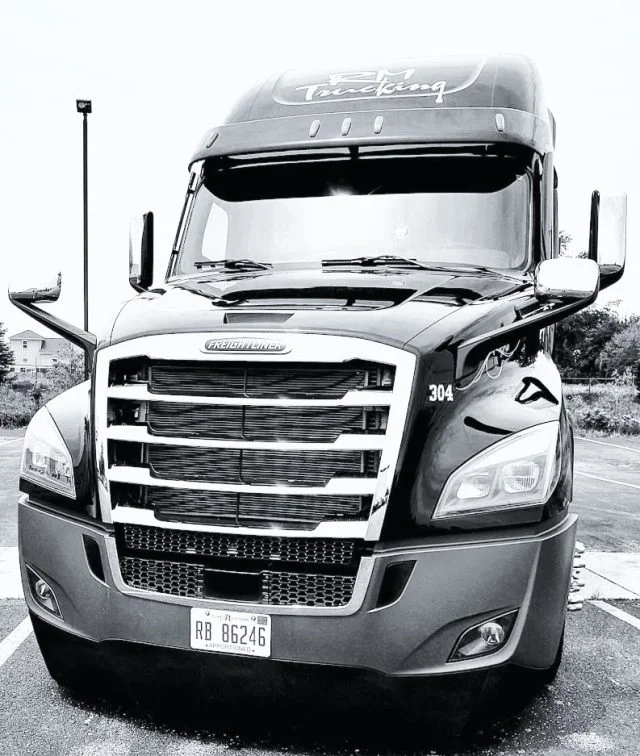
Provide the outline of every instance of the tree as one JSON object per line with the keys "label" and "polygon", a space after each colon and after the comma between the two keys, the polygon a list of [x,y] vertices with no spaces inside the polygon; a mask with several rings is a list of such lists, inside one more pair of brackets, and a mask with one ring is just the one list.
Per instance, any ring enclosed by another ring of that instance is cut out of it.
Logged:
{"label": "tree", "polygon": [[565,256],[583,258],[587,258],[587,251],[581,251],[576,254],[569,254],[569,248],[573,241],[573,238],[571,234],[563,230],[559,230],[559,237],[560,255]]}
{"label": "tree", "polygon": [[12,370],[14,363],[14,356],[9,344],[5,340],[6,330],[0,322],[0,384],[3,383],[6,377]]}
{"label": "tree", "polygon": [[611,303],[603,307],[591,306],[556,324],[554,346],[554,359],[561,373],[567,377],[577,377],[602,375],[605,369],[604,360],[604,350],[611,341],[627,327],[627,323],[621,318],[616,310],[617,303]]}
{"label": "tree", "polygon": [[625,328],[615,335],[607,345],[603,351],[602,360],[607,370],[621,373],[629,368],[633,368],[640,363],[640,319],[635,318],[628,323]]}
{"label": "tree", "polygon": [[57,364],[47,370],[37,388],[39,394],[45,402],[84,380],[84,361],[82,352],[67,342],[59,352]]}

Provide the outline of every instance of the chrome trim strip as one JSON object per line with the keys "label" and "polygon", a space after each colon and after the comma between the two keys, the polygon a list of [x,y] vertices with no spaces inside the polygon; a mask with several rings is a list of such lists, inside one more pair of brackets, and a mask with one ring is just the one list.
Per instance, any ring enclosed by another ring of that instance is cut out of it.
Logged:
{"label": "chrome trim strip", "polygon": [[115,587],[121,593],[134,597],[190,607],[199,606],[206,608],[278,615],[347,616],[356,613],[362,607],[370,582],[375,560],[371,557],[362,557],[360,563],[351,599],[348,604],[340,607],[312,607],[296,605],[285,606],[232,601],[221,601],[209,599],[200,599],[186,598],[150,591],[132,588],[123,581],[119,563],[115,538],[105,539],[111,576]]}
{"label": "chrome trim strip", "polygon": [[107,427],[106,435],[108,439],[152,444],[164,444],[180,446],[208,448],[257,449],[291,451],[329,451],[348,450],[373,451],[383,449],[386,444],[385,434],[344,434],[340,436],[333,442],[319,442],[289,441],[285,442],[269,441],[238,441],[234,440],[175,437],[150,434],[145,426],[121,425]]}
{"label": "chrome trim strip", "polygon": [[[251,362],[337,362],[356,360],[370,361],[396,366],[393,391],[350,392],[341,400],[243,400],[248,404],[295,406],[366,406],[389,405],[389,415],[378,475],[371,512],[367,526],[366,540],[377,541],[380,535],[405,425],[407,410],[412,388],[416,359],[414,354],[399,348],[360,338],[295,332],[279,332],[275,335],[260,332],[262,338],[273,337],[286,342],[291,351],[286,354],[251,354]],[[237,398],[211,398],[158,395],[148,393],[145,387],[108,387],[109,364],[111,360],[136,356],[146,356],[157,359],[216,361],[247,361],[247,355],[227,353],[219,354],[203,354],[200,350],[205,341],[213,338],[252,337],[254,332],[238,331],[169,334],[137,338],[98,350],[96,361],[95,429],[97,480],[101,514],[105,523],[113,522],[107,471],[107,397],[117,395],[131,399],[133,394],[119,394],[121,389],[142,389],[145,399],[192,402],[204,398],[202,403],[243,404]],[[279,490],[294,493],[338,493],[328,488],[316,489],[296,487]],[[245,491],[275,493],[278,489],[274,487],[262,488],[250,486]],[[295,537],[300,532],[292,529],[289,534]],[[363,493],[349,490],[344,493]]]}
{"label": "chrome trim strip", "polygon": [[303,538],[307,537],[341,539],[365,539],[367,524],[366,520],[358,521],[351,521],[339,520],[322,522],[310,530],[275,527],[259,527],[205,524],[177,522],[157,519],[151,509],[136,508],[121,506],[114,508],[113,515],[113,523],[148,526],[172,530],[185,530],[209,533],[217,533],[271,537]]}
{"label": "chrome trim strip", "polygon": [[538,544],[562,535],[575,525],[578,519],[576,514],[568,514],[562,521],[545,530],[538,533],[522,535],[511,535],[502,537],[493,535],[476,540],[466,537],[462,537],[454,541],[440,537],[436,540],[425,540],[418,544],[411,544],[406,546],[396,545],[386,548],[376,549],[374,556],[379,557],[389,557],[418,555],[427,552],[434,552],[458,550],[464,550],[472,548],[494,548],[495,546],[508,545]]}
{"label": "chrome trim strip", "polygon": [[[150,358],[177,361],[224,361],[281,363],[286,362],[336,363],[360,360],[386,363],[393,366],[396,362],[394,353],[403,351],[389,346],[368,340],[344,336],[333,336],[311,333],[280,331],[274,334],[269,332],[229,331],[220,332],[176,333],[142,337],[119,343],[101,350],[111,360],[127,357],[146,356]],[[290,351],[286,353],[254,353],[250,354],[229,352],[204,354],[200,351],[206,341],[231,338],[240,339],[259,339],[285,342]]]}
{"label": "chrome trim strip", "polygon": [[[141,401],[153,401],[213,405],[284,407],[324,408],[331,407],[358,406],[386,407],[392,403],[392,392],[371,390],[349,391],[341,399],[297,399],[262,398],[201,396],[170,394],[161,394],[149,392],[145,385],[130,385],[128,386],[112,386],[107,389],[107,398],[112,398]],[[231,355],[231,353],[222,353],[214,355],[220,359]],[[251,357],[261,357],[264,355],[251,355]],[[285,357],[279,355],[275,355],[280,359]]]}
{"label": "chrome trim strip", "polygon": [[108,480],[112,482],[127,483],[178,489],[189,489],[210,491],[251,493],[277,495],[372,495],[376,489],[376,478],[332,478],[325,487],[309,486],[255,485],[239,483],[218,483],[167,479],[152,476],[147,468],[120,466],[109,467],[107,474]]}

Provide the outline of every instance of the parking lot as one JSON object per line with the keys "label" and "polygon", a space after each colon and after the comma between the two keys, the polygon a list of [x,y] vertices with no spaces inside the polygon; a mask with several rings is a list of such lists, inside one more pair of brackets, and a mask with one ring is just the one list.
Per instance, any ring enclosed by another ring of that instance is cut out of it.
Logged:
{"label": "parking lot", "polygon": [[232,706],[200,700],[197,691],[190,690],[188,697],[153,688],[137,699],[112,695],[104,700],[75,697],[59,689],[48,676],[27,619],[16,570],[17,550],[16,507],[21,434],[4,433],[0,439],[0,754],[69,754],[73,756],[139,754],[180,756],[221,753],[242,748],[254,754],[331,753],[366,755],[400,753],[448,754],[640,754],[640,481],[640,441],[625,439],[577,439],[574,509],[580,516],[579,539],[586,547],[586,599],[583,611],[569,613],[565,654],[557,680],[523,710],[511,709],[507,701],[496,701],[496,710],[459,743],[443,741],[437,722],[425,715],[424,721],[405,720],[402,712],[379,703],[364,704],[346,689],[343,703],[335,707],[320,691],[300,690],[300,696],[257,695],[244,704],[242,692]]}

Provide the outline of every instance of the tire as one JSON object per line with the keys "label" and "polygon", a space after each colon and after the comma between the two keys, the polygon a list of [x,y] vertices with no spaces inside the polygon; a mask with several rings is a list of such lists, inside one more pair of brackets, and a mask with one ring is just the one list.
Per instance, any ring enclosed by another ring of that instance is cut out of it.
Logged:
{"label": "tire", "polygon": [[90,642],[52,626],[35,615],[30,613],[35,636],[47,669],[52,679],[60,686],[74,693],[92,697],[100,696],[110,691],[113,687],[113,681],[110,672],[105,666],[97,649]]}

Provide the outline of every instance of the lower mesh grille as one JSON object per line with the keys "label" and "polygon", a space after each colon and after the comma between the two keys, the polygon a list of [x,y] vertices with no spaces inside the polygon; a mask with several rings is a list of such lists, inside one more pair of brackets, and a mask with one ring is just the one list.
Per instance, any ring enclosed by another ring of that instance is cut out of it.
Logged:
{"label": "lower mesh grille", "polygon": [[265,592],[265,603],[273,605],[288,605],[334,607],[344,606],[349,602],[353,593],[356,578],[352,576],[278,572],[268,572],[264,574]]}
{"label": "lower mesh grille", "polygon": [[203,593],[203,566],[189,563],[169,562],[126,556],[120,556],[120,566],[124,582],[134,588],[189,598],[201,597]]}
{"label": "lower mesh grille", "polygon": [[[355,576],[271,571],[266,570],[260,574],[262,589],[259,603],[281,606],[335,607],[344,606],[350,601],[355,585]],[[120,566],[123,579],[127,585],[139,589],[188,598],[205,598],[204,587],[205,565],[124,556],[120,558]]]}
{"label": "lower mesh grille", "polygon": [[140,551],[252,560],[275,561],[309,564],[344,565],[357,564],[362,552],[362,542],[350,539],[327,539],[237,535],[224,533],[213,533],[132,525],[118,525],[116,531],[119,548]]}

